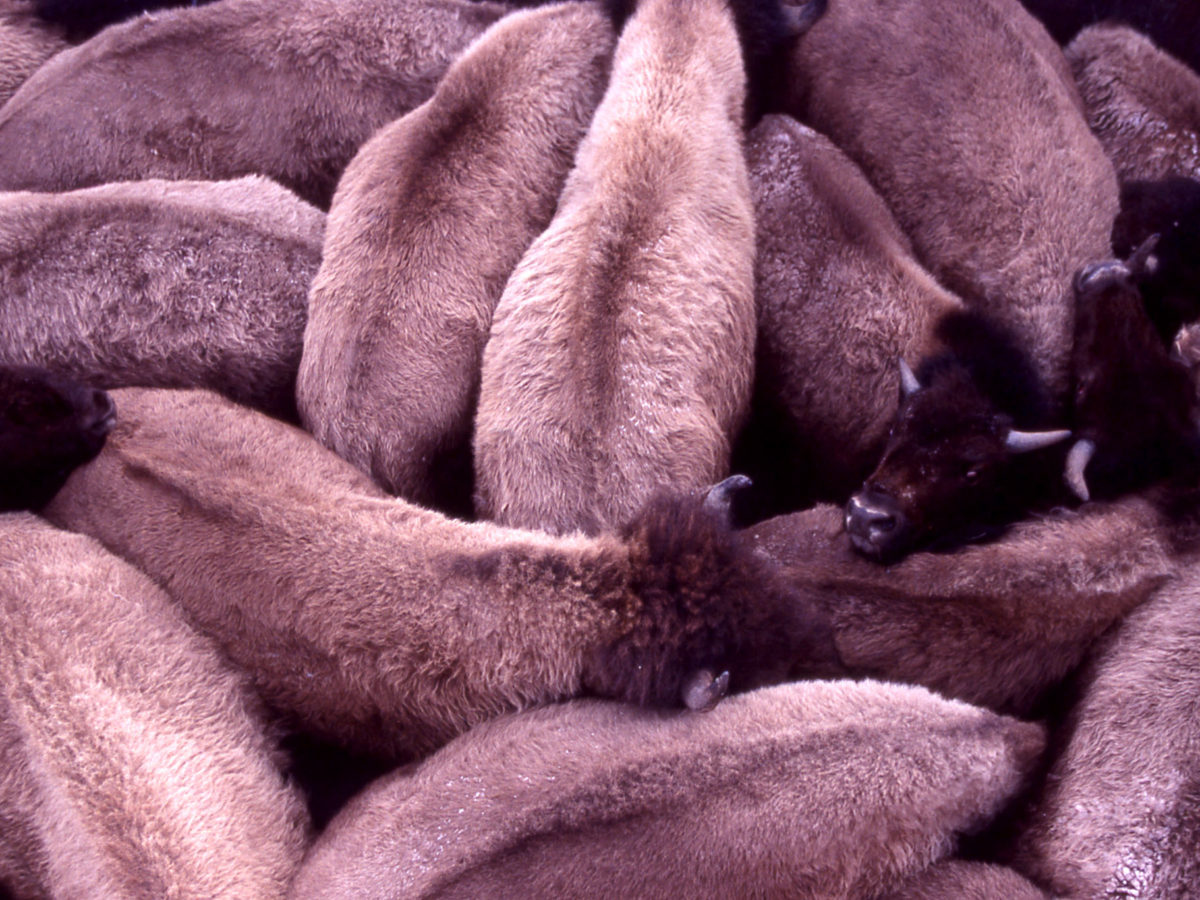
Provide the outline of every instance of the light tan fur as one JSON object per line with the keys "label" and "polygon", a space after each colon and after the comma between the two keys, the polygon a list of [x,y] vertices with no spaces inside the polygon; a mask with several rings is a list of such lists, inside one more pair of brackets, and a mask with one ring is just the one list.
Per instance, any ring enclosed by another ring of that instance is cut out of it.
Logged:
{"label": "light tan fur", "polygon": [[264,698],[320,737],[392,759],[430,751],[470,726],[500,713],[588,693],[643,702],[679,704],[683,680],[699,669],[731,670],[734,690],[782,679],[802,645],[830,662],[827,628],[804,617],[807,599],[777,592],[772,568],[722,532],[701,505],[657,505],[620,535],[564,538],[454,520],[380,493],[359,471],[296,429],[205,392],[126,389],[112,393],[120,417],[99,458],[76,472],[44,512],[55,523],[91,534],[161,582],[197,625],[252,675]]}
{"label": "light tan fur", "polygon": [[144,15],[106,29],[78,47],[60,53],[31,77],[0,111],[0,190],[65,190],[113,181],[152,178],[226,179],[253,173],[268,175],[325,209],[340,173],[362,143],[376,130],[427,99],[452,60],[507,9],[500,4],[462,0],[223,0],[217,3]]}
{"label": "light tan fur", "polygon": [[1121,180],[1156,180],[1174,175],[1200,179],[1200,76],[1188,66],[1157,47],[1148,37],[1133,29],[1112,24],[1100,24],[1082,30],[1065,50],[1087,110],[1088,123],[1109,155]]}
{"label": "light tan fur", "polygon": [[34,13],[32,0],[0,0],[0,107],[48,59],[69,46],[65,38],[56,28],[38,20]]}
{"label": "light tan fur", "polygon": [[835,642],[848,668],[875,677],[921,684],[948,695],[1018,715],[1029,714],[1043,694],[1081,662],[1092,642],[1114,622],[1146,600],[1196,549],[1180,548],[1152,502],[1137,496],[1114,502],[1089,504],[1076,513],[1062,510],[1015,525],[1000,539],[949,553],[919,552],[886,569],[854,554],[842,529],[842,511],[828,506],[769,520],[751,529],[757,547],[786,566],[788,577],[799,590],[819,592],[834,622]]}
{"label": "light tan fur", "polygon": [[88,538],[59,531],[34,515],[15,513],[0,516],[0,870],[0,878],[19,898],[48,896],[61,900],[104,898],[267,898],[283,896],[307,842],[307,818],[297,791],[285,783],[264,729],[259,702],[210,642],[194,633],[165,594],[144,576]]}
{"label": "light tan fur", "polygon": [[563,532],[593,532],[622,523],[660,486],[690,491],[726,476],[731,442],[748,409],[753,371],[753,214],[741,143],[745,78],[732,13],[721,0],[643,0],[623,30],[614,59],[612,80],[579,151],[552,223],[524,255],[499,301],[484,359],[474,446],[478,515],[505,524]]}
{"label": "light tan fur", "polygon": [[861,166],[912,240],[918,257],[940,281],[974,307],[1008,326],[1029,354],[1043,383],[1060,405],[1066,401],[1073,316],[1072,277],[1082,265],[1111,256],[1109,235],[1118,207],[1117,183],[1111,165],[1083,118],[1081,104],[1059,52],[1041,27],[1015,0],[840,0],[800,39],[791,60],[793,98],[788,109],[827,136]]}
{"label": "light tan fur", "polygon": [[748,136],[747,158],[758,224],[756,291],[758,310],[755,399],[748,439],[755,442],[750,474],[782,503],[796,508],[813,499],[844,501],[879,461],[900,394],[898,360],[904,358],[913,368],[941,347],[932,334],[940,314],[963,308],[963,302],[940,286],[913,258],[911,246],[885,204],[855,164],[823,136],[785,115],[766,116]]}
{"label": "light tan fur", "polygon": [[296,397],[305,426],[322,442],[372,476],[388,490],[421,504],[471,514],[470,444],[482,356],[496,301],[527,246],[549,223],[577,146],[604,91],[615,37],[610,22],[595,4],[573,3],[509,16],[491,28],[450,70],[429,102],[376,134],[349,165],[334,197],[322,268],[313,287]]}
{"label": "light tan fur", "polygon": [[1079,698],[1055,740],[1062,749],[1024,822],[1013,864],[1058,894],[1068,897],[1192,898],[1200,895],[1200,684],[1200,569],[1192,568],[1124,620],[1099,646],[1079,680]]}
{"label": "light tan fur", "polygon": [[39,365],[97,386],[205,386],[276,415],[295,419],[294,383],[301,352],[309,287],[320,263],[325,215],[269,179],[256,176],[224,182],[128,182],[59,194],[19,192],[0,194],[0,365]]}
{"label": "light tan fur", "polygon": [[925,690],[867,682],[811,682],[766,689],[727,700],[710,713],[663,713],[608,703],[580,701],[489,722],[469,732],[415,769],[378,780],[337,817],[307,857],[291,893],[294,898],[468,897],[618,897],[661,898],[782,897],[834,900],[871,897],[950,852],[957,832],[979,828],[1018,790],[1044,746],[1043,729],[936,697]]}

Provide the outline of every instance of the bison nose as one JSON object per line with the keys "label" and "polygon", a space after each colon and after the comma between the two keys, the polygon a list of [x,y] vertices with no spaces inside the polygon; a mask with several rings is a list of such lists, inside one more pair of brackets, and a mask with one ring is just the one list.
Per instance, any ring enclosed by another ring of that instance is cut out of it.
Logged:
{"label": "bison nose", "polygon": [[905,517],[893,504],[884,498],[870,495],[867,491],[852,495],[847,504],[845,518],[845,528],[854,546],[862,553],[876,557],[884,556],[902,536]]}

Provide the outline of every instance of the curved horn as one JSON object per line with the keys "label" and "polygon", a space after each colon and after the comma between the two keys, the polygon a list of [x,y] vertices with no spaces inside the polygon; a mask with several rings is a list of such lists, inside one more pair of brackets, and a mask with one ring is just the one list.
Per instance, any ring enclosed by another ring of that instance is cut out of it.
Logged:
{"label": "curved horn", "polygon": [[728,521],[730,517],[732,502],[734,495],[751,487],[753,482],[747,475],[736,474],[731,476],[712,486],[705,495],[704,507],[718,514]]}
{"label": "curved horn", "polygon": [[1131,254],[1127,261],[1127,265],[1135,277],[1143,277],[1154,274],[1158,266],[1158,258],[1152,254],[1160,240],[1160,235],[1156,233],[1146,238]]}
{"label": "curved horn", "polygon": [[1084,474],[1085,469],[1095,452],[1096,446],[1094,442],[1088,439],[1079,439],[1072,447],[1068,454],[1065,467],[1064,480],[1073,493],[1082,501],[1087,501],[1091,498]]}
{"label": "curved horn", "polygon": [[727,694],[730,677],[729,672],[725,671],[715,678],[710,670],[704,669],[696,672],[688,680],[684,687],[682,697],[688,709],[699,712],[710,711]]}
{"label": "curved horn", "polygon": [[809,30],[825,13],[827,6],[827,0],[808,0],[808,2],[799,5],[783,4],[782,9],[789,38],[797,38]]}
{"label": "curved horn", "polygon": [[1065,440],[1071,436],[1070,430],[1063,429],[1039,432],[1025,432],[1011,429],[1005,439],[1005,448],[1012,453],[1023,453],[1047,447]]}
{"label": "curved horn", "polygon": [[904,397],[910,396],[921,389],[921,385],[912,370],[904,359],[899,358],[899,367],[902,391]]}

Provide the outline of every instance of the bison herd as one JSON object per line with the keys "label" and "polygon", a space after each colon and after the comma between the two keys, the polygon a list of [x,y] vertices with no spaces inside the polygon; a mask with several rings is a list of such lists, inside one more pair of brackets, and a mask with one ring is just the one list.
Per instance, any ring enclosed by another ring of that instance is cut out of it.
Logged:
{"label": "bison herd", "polygon": [[763,897],[1002,900],[1200,896],[1200,328],[1200,31],[1187,3],[912,0],[578,0],[550,5],[464,0],[0,0],[0,897],[29,898]]}

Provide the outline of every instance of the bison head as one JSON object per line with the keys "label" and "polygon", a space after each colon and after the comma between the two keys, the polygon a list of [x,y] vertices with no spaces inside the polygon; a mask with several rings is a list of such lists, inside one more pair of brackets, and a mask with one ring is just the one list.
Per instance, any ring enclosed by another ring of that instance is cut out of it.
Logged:
{"label": "bison head", "polygon": [[1041,450],[1069,438],[1069,430],[1027,430],[1017,427],[1018,420],[1044,419],[1046,406],[1030,366],[1002,332],[971,314],[957,314],[944,320],[938,332],[950,349],[922,365],[919,379],[902,362],[900,406],[879,466],[847,504],[844,527],[857,551],[883,562],[894,560],[923,545],[957,543],[977,537],[1027,511],[1054,484],[1061,459],[1046,459]]}
{"label": "bison head", "polygon": [[1137,284],[1155,267],[1156,237],[1150,237],[1125,262],[1110,260],[1083,267],[1075,278],[1076,317],[1073,356],[1075,442],[1067,461],[1066,482],[1083,501],[1093,496],[1112,497],[1177,474],[1193,474],[1200,459],[1200,435],[1196,426],[1200,414],[1190,373],[1180,361],[1172,358],[1147,314]]}
{"label": "bison head", "polygon": [[106,393],[36,368],[22,367],[0,367],[0,510],[38,509],[54,496],[74,468],[92,459],[100,450],[115,421],[115,407]]}

